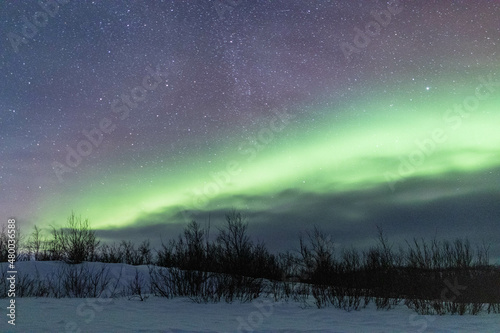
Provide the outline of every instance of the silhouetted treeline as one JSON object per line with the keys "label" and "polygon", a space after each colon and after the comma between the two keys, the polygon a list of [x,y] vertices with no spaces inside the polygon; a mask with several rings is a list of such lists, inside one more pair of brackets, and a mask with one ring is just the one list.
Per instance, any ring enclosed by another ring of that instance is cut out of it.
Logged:
{"label": "silhouetted treeline", "polygon": [[249,237],[247,233],[248,225],[241,214],[236,212],[232,212],[226,215],[226,226],[220,229],[216,239],[213,243],[208,240],[208,230],[203,230],[197,222],[193,221],[185,228],[184,233],[175,240],[170,241],[168,245],[164,244],[158,252],[157,264],[166,267],[175,267],[185,270],[198,270],[225,273],[257,278],[279,279],[281,275],[275,256],[268,251],[263,243],[255,244]]}
{"label": "silhouetted treeline", "polygon": [[[166,297],[187,296],[198,302],[239,301],[249,301],[261,295],[272,296],[276,301],[291,299],[305,303],[311,295],[317,307],[334,306],[350,311],[364,307],[373,301],[379,309],[389,309],[401,302],[421,314],[427,314],[500,312],[500,268],[489,264],[489,248],[484,245],[474,248],[466,238],[449,241],[414,239],[395,250],[379,228],[376,245],[363,251],[352,248],[337,248],[328,234],[316,228],[300,235],[297,250],[272,255],[263,243],[256,243],[248,236],[248,225],[241,213],[233,211],[227,214],[224,226],[218,229],[214,238],[210,239],[210,224],[205,230],[195,221],[189,223],[178,237],[162,244],[159,250],[151,249],[148,239],[136,247],[130,240],[112,244],[101,244],[87,221],[71,213],[65,228],[52,228],[50,238],[43,237],[36,226],[26,241],[21,237],[17,260],[58,260],[74,265],[87,261],[97,261],[105,263],[124,263],[132,265],[149,265],[149,292]],[[4,231],[0,236],[0,260],[7,261],[7,236]],[[137,275],[135,282],[131,280],[129,289],[143,298],[144,291],[138,281],[142,278]],[[52,288],[50,284],[32,293],[36,296]],[[63,275],[71,282],[71,269]],[[61,292],[51,292],[57,296]]]}

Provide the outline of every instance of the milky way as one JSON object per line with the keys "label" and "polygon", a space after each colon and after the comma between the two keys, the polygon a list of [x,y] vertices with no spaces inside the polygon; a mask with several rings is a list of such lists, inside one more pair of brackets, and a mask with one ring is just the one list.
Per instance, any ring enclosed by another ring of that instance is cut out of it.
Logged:
{"label": "milky way", "polygon": [[15,216],[27,233],[34,224],[44,227],[62,224],[72,210],[88,218],[106,240],[155,238],[177,231],[191,219],[206,220],[209,214],[216,220],[233,208],[246,213],[252,233],[276,249],[294,245],[299,231],[318,225],[327,230],[339,244],[364,244],[372,239],[379,224],[396,240],[415,237],[466,237],[491,244],[494,255],[500,258],[500,150],[500,80],[499,76],[500,2],[482,0],[480,5],[464,1],[214,1],[90,1],[4,2],[0,4],[1,51],[0,56],[0,220]]}

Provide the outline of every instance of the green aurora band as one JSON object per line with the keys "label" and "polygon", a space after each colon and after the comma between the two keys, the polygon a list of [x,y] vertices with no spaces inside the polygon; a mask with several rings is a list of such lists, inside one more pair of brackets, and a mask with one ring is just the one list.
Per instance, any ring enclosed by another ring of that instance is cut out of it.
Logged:
{"label": "green aurora band", "polygon": [[[173,216],[184,210],[214,210],[213,202],[223,200],[226,206],[241,209],[244,204],[234,197],[240,195],[272,195],[292,188],[307,192],[324,193],[365,190],[375,187],[386,187],[388,195],[397,195],[398,185],[410,178],[433,178],[449,173],[472,173],[500,166],[500,132],[498,128],[500,121],[500,98],[498,93],[492,93],[482,100],[475,99],[477,103],[469,113],[463,106],[464,113],[453,111],[455,105],[471,103],[477,84],[469,87],[462,96],[443,95],[411,102],[404,96],[389,103],[383,100],[368,100],[354,104],[356,110],[371,110],[363,117],[354,117],[352,110],[339,117],[339,113],[320,110],[317,114],[336,114],[336,117],[296,116],[280,131],[270,132],[270,116],[254,128],[254,136],[259,138],[259,133],[268,135],[259,144],[263,147],[259,152],[249,142],[236,135],[225,143],[226,147],[215,147],[217,154],[200,151],[194,152],[191,159],[160,173],[157,167],[146,167],[133,170],[117,167],[112,176],[107,178],[105,186],[97,187],[91,182],[79,185],[80,193],[70,193],[69,188],[61,193],[59,198],[46,198],[41,218],[43,223],[72,210],[89,218],[94,228],[110,229],[133,225],[138,218],[170,210]],[[99,176],[87,174],[87,179]],[[479,87],[482,93],[488,91],[483,87]]]}

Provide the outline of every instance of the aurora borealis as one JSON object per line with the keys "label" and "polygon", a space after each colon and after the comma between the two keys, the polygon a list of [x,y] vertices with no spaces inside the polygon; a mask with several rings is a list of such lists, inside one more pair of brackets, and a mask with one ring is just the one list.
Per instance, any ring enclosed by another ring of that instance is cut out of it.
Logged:
{"label": "aurora borealis", "polygon": [[[480,5],[459,1],[214,1],[73,1],[50,7],[10,1],[0,3],[0,32],[2,36],[0,66],[0,222],[14,216],[29,233],[33,224],[44,227],[63,223],[72,210],[88,219],[106,241],[173,238],[192,217],[204,223],[210,214],[215,224],[229,209],[241,210],[248,218],[252,235],[265,241],[271,249],[296,246],[298,233],[316,224],[330,233],[337,244],[364,244],[372,240],[379,224],[391,239],[469,237],[473,243],[487,242],[495,258],[500,258],[500,58],[500,2],[482,0]],[[31,23],[36,15],[40,25],[27,37],[24,17]],[[346,57],[346,42],[358,50]]]}

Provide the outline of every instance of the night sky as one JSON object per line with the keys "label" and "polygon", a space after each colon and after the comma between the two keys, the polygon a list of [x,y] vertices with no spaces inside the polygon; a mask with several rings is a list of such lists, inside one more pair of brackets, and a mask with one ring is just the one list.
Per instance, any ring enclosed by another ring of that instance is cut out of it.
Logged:
{"label": "night sky", "polygon": [[29,233],[35,223],[48,233],[50,225],[63,225],[72,210],[88,219],[104,241],[151,239],[153,244],[177,235],[192,218],[204,225],[210,215],[212,226],[222,225],[224,213],[236,208],[248,217],[250,235],[265,242],[271,251],[296,248],[299,233],[316,225],[328,232],[337,246],[363,246],[373,243],[379,225],[393,242],[419,237],[445,239],[467,237],[475,244],[490,243],[493,260],[500,261],[500,54],[500,1],[297,1],[293,0],[137,1],[60,1],[41,6],[37,1],[0,1],[0,222],[15,217],[22,232]]}

